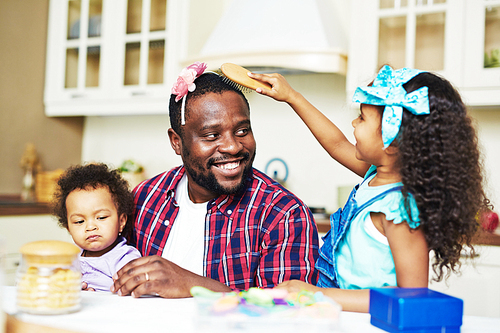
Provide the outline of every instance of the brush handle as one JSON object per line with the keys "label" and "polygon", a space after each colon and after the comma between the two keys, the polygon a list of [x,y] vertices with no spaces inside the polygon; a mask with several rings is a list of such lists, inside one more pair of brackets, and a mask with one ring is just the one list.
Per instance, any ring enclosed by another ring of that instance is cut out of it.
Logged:
{"label": "brush handle", "polygon": [[258,81],[251,78],[246,74],[250,71],[238,65],[230,63],[224,63],[221,67],[222,72],[227,78],[236,83],[250,89],[255,90],[258,88],[262,88],[264,89],[271,90],[272,86],[264,82]]}

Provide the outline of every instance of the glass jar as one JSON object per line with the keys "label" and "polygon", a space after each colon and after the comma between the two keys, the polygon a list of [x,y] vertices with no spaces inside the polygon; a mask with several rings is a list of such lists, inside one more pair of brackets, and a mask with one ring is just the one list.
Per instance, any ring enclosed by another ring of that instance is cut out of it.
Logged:
{"label": "glass jar", "polygon": [[81,272],[78,256],[81,250],[76,246],[67,242],[57,241],[39,241],[26,244],[21,247],[22,260],[17,272],[16,282],[17,288],[17,308],[21,311],[34,314],[61,314],[79,310],[81,301]]}

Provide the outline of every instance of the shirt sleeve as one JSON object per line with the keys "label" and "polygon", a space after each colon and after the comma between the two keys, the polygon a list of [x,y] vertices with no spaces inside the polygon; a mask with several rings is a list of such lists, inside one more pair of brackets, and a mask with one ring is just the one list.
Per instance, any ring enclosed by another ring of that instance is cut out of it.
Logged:
{"label": "shirt sleeve", "polygon": [[115,272],[119,270],[129,262],[133,260],[141,257],[141,255],[139,251],[135,248],[129,245],[124,245],[117,254],[117,259],[115,268]]}
{"label": "shirt sleeve", "polygon": [[388,221],[392,220],[394,224],[398,224],[405,222],[413,229],[417,228],[420,224],[419,211],[415,200],[413,196],[409,193],[409,208],[410,216],[404,204],[404,199],[403,194],[399,191],[395,191],[389,193],[379,200],[376,201],[368,207],[368,210],[372,212],[379,212],[383,213]]}
{"label": "shirt sleeve", "polygon": [[266,219],[269,223],[263,238],[262,252],[256,279],[257,285],[264,288],[271,288],[284,281],[296,279],[315,285],[317,281],[317,273],[314,268],[318,253],[319,246],[317,229],[311,211],[305,205],[293,198],[286,196],[270,207]]}

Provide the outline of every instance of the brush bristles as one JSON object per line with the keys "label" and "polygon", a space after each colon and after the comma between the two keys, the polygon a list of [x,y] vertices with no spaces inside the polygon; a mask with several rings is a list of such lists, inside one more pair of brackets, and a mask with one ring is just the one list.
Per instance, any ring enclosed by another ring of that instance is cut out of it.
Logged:
{"label": "brush bristles", "polygon": [[237,83],[233,81],[225,75],[224,74],[220,69],[217,70],[212,73],[218,74],[223,80],[223,82],[244,93],[248,93],[253,91],[253,90],[249,88]]}
{"label": "brush bristles", "polygon": [[221,75],[221,76],[224,82],[229,85],[236,89],[237,89],[244,93],[248,93],[252,91],[252,89],[246,87],[231,80],[227,77],[222,74]]}

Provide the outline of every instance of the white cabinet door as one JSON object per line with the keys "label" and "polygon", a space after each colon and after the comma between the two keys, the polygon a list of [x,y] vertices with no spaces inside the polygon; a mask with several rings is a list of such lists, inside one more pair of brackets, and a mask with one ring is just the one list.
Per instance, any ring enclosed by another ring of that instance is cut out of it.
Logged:
{"label": "white cabinet door", "polygon": [[472,105],[500,105],[500,0],[467,0],[466,5],[465,40],[464,79],[463,90],[466,102]]}
{"label": "white cabinet door", "polygon": [[472,260],[469,258],[463,258],[462,261],[461,275],[452,274],[447,281],[435,282],[429,284],[429,288],[460,298],[464,300],[464,314],[476,316],[500,317],[500,247],[496,246],[476,246],[477,256]]}
{"label": "white cabinet door", "polygon": [[102,26],[107,23],[107,19],[103,16],[103,1],[80,0],[78,1],[51,1],[49,9],[49,29],[47,45],[45,96],[46,114],[51,115],[58,115],[60,109],[65,109],[64,103],[68,107],[79,104],[81,100],[85,103],[94,103],[102,99],[106,96],[104,87],[106,83],[102,71],[102,58],[109,50],[107,42],[109,31]]}
{"label": "white cabinet door", "polygon": [[349,100],[357,86],[368,84],[382,66],[386,64],[390,65],[394,68],[408,67],[437,72],[443,75],[457,86],[461,85],[462,75],[460,67],[463,62],[462,51],[464,4],[463,0],[436,0],[432,1],[410,0],[403,1],[387,0],[374,1],[370,0],[352,0],[352,8],[347,84],[348,96]]}
{"label": "white cabinet door", "polygon": [[51,0],[49,10],[49,28],[48,35],[45,98],[45,111],[48,116],[109,115],[144,114],[167,114],[170,88],[181,68],[178,64],[185,48],[182,41],[187,33],[186,24],[188,2],[179,0],[135,0],[123,1],[101,0]]}

